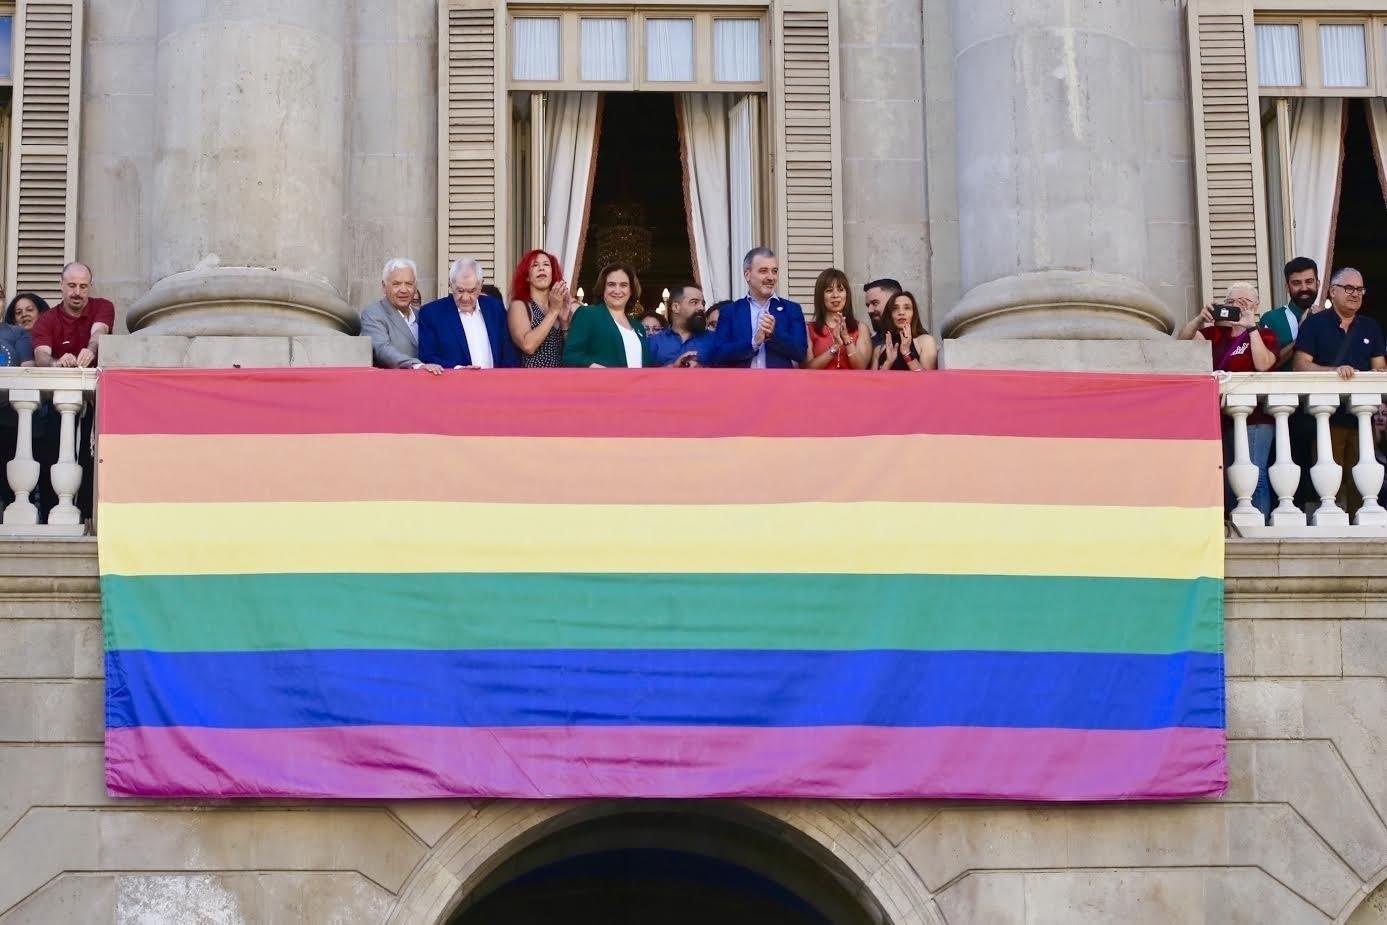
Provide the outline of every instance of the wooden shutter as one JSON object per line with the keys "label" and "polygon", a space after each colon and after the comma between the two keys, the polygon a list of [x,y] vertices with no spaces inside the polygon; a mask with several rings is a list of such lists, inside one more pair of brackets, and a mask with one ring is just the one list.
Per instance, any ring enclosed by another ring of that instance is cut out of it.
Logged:
{"label": "wooden shutter", "polygon": [[81,88],[82,0],[19,0],[16,6],[13,37],[14,84],[6,253],[6,292],[34,291],[51,298],[58,294],[61,266],[76,257],[76,212]]}
{"label": "wooden shutter", "polygon": [[439,73],[440,77],[439,257],[440,290],[445,288],[450,260],[472,255],[482,262],[489,280],[498,280],[498,262],[504,259],[502,242],[507,241],[503,163],[505,134],[509,120],[504,74],[504,6],[490,0],[446,0],[440,3]]}
{"label": "wooden shutter", "polygon": [[842,264],[842,219],[839,138],[837,0],[787,0],[776,9],[775,50],[777,119],[775,125],[777,213],[784,292],[802,305],[812,302],[814,283],[821,270]]}
{"label": "wooden shutter", "polygon": [[1202,301],[1207,302],[1219,297],[1234,280],[1256,281],[1262,293],[1269,293],[1268,281],[1265,195],[1258,93],[1255,78],[1255,42],[1252,8],[1246,0],[1191,0],[1188,9],[1197,189],[1202,268]]}

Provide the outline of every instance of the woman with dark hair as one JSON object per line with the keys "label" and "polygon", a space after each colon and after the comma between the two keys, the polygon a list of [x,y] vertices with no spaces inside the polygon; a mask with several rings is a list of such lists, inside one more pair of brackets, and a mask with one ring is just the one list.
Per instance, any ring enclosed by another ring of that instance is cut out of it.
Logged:
{"label": "woman with dark hair", "polygon": [[[34,365],[31,331],[39,316],[49,310],[49,305],[39,294],[23,292],[10,299],[0,323],[0,366],[21,366],[30,367]],[[46,471],[58,458],[58,431],[49,401],[44,400],[35,411],[31,419],[32,453]],[[15,457],[18,435],[18,418],[15,410],[6,403],[0,410],[0,461],[7,461]],[[40,522],[46,521],[46,512],[58,501],[45,472],[40,478],[40,484],[29,497],[41,510]],[[7,505],[15,499],[7,481],[0,478],[0,503]]]}
{"label": "woman with dark hair", "polygon": [[874,341],[875,346],[871,369],[920,371],[935,369],[937,364],[937,349],[933,338],[925,329],[920,319],[918,304],[912,293],[906,291],[893,294],[884,305],[881,321],[882,332]]}
{"label": "woman with dark hair", "polygon": [[0,325],[0,366],[34,366],[31,332],[38,317],[49,309],[47,302],[35,293],[25,292],[17,295],[9,302]]}
{"label": "woman with dark hair", "polygon": [[866,325],[858,323],[853,311],[850,285],[845,274],[840,269],[828,268],[820,274],[815,284],[813,321],[808,325],[809,346],[804,365],[806,369],[865,369],[871,358],[870,334]]}
{"label": "woman with dark hair", "polygon": [[579,307],[574,314],[564,353],[564,365],[571,367],[620,367],[637,368],[652,364],[643,326],[632,322],[628,311],[633,307],[638,307],[641,290],[639,281],[633,268],[623,263],[614,263],[603,268],[597,278],[595,289],[602,299],[601,303]]}
{"label": "woman with dark hair", "polygon": [[571,319],[575,301],[570,294],[557,258],[541,249],[534,249],[525,254],[517,264],[511,284],[511,299],[507,319],[510,336],[522,356],[522,366],[527,368],[563,366],[564,337]]}

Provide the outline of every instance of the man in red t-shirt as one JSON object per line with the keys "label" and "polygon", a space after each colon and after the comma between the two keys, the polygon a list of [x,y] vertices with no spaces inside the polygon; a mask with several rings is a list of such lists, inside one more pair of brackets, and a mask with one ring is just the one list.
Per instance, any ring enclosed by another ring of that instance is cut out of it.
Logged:
{"label": "man in red t-shirt", "polygon": [[73,262],[64,267],[61,278],[62,300],[58,306],[40,315],[31,333],[36,367],[89,367],[95,365],[99,338],[114,327],[115,307],[109,300],[90,297],[92,274],[91,269],[81,262]]}

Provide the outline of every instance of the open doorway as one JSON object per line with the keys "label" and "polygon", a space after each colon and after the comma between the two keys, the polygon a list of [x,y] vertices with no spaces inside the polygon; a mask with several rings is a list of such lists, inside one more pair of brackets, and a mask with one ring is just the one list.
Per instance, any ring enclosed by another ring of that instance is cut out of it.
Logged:
{"label": "open doorway", "polygon": [[740,294],[742,257],[753,245],[763,243],[768,220],[764,95],[756,93],[562,91],[511,94],[512,148],[510,171],[511,252],[518,255],[538,246],[558,256],[566,277],[590,299],[596,275],[602,264],[618,259],[635,265],[642,284],[644,308],[657,306],[663,290],[691,280],[700,283],[709,301]]}
{"label": "open doorway", "polygon": [[616,259],[634,264],[643,287],[642,304],[649,310],[659,303],[662,290],[693,279],[692,256],[688,230],[679,126],[673,93],[607,93],[603,100],[588,224],[578,281],[591,299],[597,298],[592,285],[601,266]]}
{"label": "open doorway", "polygon": [[1338,214],[1334,236],[1333,265],[1326,273],[1345,267],[1355,267],[1362,272],[1367,289],[1362,310],[1387,327],[1387,251],[1384,247],[1384,231],[1387,227],[1387,202],[1384,198],[1381,169],[1375,156],[1366,105],[1361,99],[1348,100]]}
{"label": "open doorway", "polygon": [[787,925],[884,925],[888,917],[837,859],[801,850],[791,836],[719,812],[651,807],[588,819],[543,837],[499,865],[475,887],[449,919],[447,925],[526,925],[538,922],[658,922],[664,925],[760,925],[771,922]]}

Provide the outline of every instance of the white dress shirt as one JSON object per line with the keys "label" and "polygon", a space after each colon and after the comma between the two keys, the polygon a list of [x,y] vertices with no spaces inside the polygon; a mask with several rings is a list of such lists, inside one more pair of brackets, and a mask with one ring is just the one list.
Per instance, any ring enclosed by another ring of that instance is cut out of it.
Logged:
{"label": "white dress shirt", "polygon": [[417,313],[412,306],[409,306],[406,312],[402,314],[416,344],[418,341],[418,320]]}
{"label": "white dress shirt", "polygon": [[[747,296],[750,306],[752,339],[754,343],[761,320],[769,311],[774,296],[764,302],[759,302],[749,292]],[[766,369],[766,348],[763,341],[751,360],[750,368],[757,369]]]}
{"label": "white dress shirt", "polygon": [[642,368],[642,351],[639,337],[634,331],[618,325],[618,330],[621,335],[626,356],[626,365],[630,368]]}
{"label": "white dress shirt", "polygon": [[459,308],[459,314],[471,358],[472,365],[484,369],[494,368],[494,359],[491,348],[489,336],[483,316],[479,306],[468,312]]}

